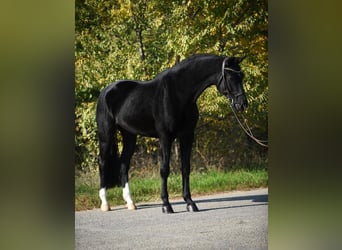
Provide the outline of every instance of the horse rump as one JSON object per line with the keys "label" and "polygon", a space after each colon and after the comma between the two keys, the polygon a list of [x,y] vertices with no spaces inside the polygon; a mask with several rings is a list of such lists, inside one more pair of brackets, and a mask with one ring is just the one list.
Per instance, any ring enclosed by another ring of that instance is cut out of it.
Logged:
{"label": "horse rump", "polygon": [[117,186],[121,186],[121,175],[120,171],[121,163],[118,154],[116,128],[113,117],[112,112],[108,107],[108,104],[106,100],[108,94],[106,90],[102,90],[99,97],[97,105],[96,116],[96,120],[98,129],[97,133],[98,135],[99,147],[100,153],[98,158],[100,178],[100,184],[101,188],[109,188]]}

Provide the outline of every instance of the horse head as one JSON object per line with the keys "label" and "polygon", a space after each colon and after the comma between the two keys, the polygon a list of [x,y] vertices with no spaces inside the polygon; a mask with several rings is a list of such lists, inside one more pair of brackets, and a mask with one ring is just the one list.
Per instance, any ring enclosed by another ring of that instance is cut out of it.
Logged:
{"label": "horse head", "polygon": [[231,107],[236,111],[242,111],[247,108],[248,104],[247,100],[243,86],[243,79],[244,75],[239,65],[245,57],[226,57],[223,61],[221,74],[218,82],[216,86],[219,92],[224,95],[229,99]]}

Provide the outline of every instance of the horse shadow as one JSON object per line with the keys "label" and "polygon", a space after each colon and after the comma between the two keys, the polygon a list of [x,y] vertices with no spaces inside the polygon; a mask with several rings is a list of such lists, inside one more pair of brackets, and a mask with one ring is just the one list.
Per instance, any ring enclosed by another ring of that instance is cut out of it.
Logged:
{"label": "horse shadow", "polygon": [[[244,207],[263,206],[268,205],[268,194],[263,194],[259,195],[254,195],[240,196],[232,197],[212,198],[202,199],[196,200],[196,198],[193,199],[196,204],[199,204],[199,212],[203,212],[215,210],[228,209],[239,208]],[[222,202],[233,202],[226,206],[221,206],[206,208],[200,208],[200,204],[215,203],[219,203]],[[140,204],[138,205],[138,209],[144,209],[161,207],[161,203],[154,203],[152,204]],[[172,206],[176,206],[185,205],[185,201],[173,201],[175,202],[170,201],[170,202]],[[235,201],[250,201],[254,204],[234,204]],[[181,213],[186,212],[188,211],[178,211],[174,213]]]}

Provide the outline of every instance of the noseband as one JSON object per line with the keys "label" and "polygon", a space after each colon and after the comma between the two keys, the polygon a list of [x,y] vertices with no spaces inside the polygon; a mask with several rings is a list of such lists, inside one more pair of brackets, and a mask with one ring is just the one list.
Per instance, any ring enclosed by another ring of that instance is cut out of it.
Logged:
{"label": "noseband", "polygon": [[[233,97],[237,98],[245,93],[241,92],[235,93],[233,93],[232,89],[229,83],[226,79],[225,76],[226,70],[229,71],[237,73],[241,73],[241,71],[238,71],[228,67],[225,67],[225,63],[228,59],[228,57],[226,57],[223,61],[222,66],[222,70],[221,75],[219,81],[220,83],[223,79],[224,85],[225,86],[227,93],[231,96],[235,96]],[[230,98],[232,101],[233,103],[233,100],[234,99]]]}

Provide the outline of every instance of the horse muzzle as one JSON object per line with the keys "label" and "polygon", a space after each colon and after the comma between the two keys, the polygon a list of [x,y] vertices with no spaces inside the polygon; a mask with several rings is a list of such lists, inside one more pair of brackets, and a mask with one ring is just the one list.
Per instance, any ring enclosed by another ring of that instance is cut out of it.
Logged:
{"label": "horse muzzle", "polygon": [[245,110],[247,108],[248,104],[247,100],[245,96],[240,96],[237,98],[230,99],[232,108],[235,110],[233,111],[241,112]]}
{"label": "horse muzzle", "polygon": [[247,107],[248,106],[244,104],[240,105],[242,104],[236,104],[232,106],[234,107],[232,108],[236,109],[234,110],[240,112],[244,111]]}

